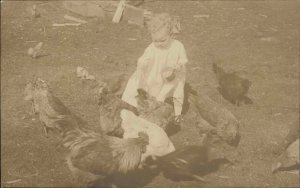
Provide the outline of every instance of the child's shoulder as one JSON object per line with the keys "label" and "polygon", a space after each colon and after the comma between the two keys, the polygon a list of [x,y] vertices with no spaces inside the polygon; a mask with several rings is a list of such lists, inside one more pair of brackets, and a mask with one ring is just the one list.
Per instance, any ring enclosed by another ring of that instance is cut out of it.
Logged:
{"label": "child's shoulder", "polygon": [[172,45],[177,48],[182,49],[183,48],[184,50],[184,44],[183,46],[182,42],[178,41],[180,40],[173,39],[173,44]]}

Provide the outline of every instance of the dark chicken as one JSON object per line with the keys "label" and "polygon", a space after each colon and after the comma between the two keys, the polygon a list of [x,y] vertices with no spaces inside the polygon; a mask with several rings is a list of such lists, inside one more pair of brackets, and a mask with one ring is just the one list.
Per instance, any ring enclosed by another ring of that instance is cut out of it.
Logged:
{"label": "dark chicken", "polygon": [[[83,181],[84,183],[95,180],[97,178],[110,175],[116,173],[126,173],[137,168],[141,161],[141,156],[146,150],[149,141],[148,134],[141,132],[138,134],[138,138],[134,138],[122,139],[105,135],[106,134],[99,134],[89,129],[87,124],[72,115],[71,111],[64,106],[63,103],[53,96],[48,90],[47,84],[43,80],[39,79],[32,85],[26,87],[26,92],[29,92],[26,98],[28,100],[33,100],[35,109],[39,112],[40,118],[45,124],[47,128],[49,127],[59,134],[62,138],[62,145],[68,149],[67,163],[73,175]],[[57,100],[49,100],[49,98],[53,99]]]}
{"label": "dark chicken", "polygon": [[121,126],[122,120],[120,116],[121,110],[124,109],[131,111],[137,115],[139,115],[136,107],[133,106],[127,103],[115,95],[114,94],[104,93],[100,93],[99,96],[99,102],[98,102],[100,117],[100,125],[103,132],[103,133],[114,136],[121,137],[122,137],[124,131]]}
{"label": "dark chicken", "polygon": [[213,66],[213,70],[216,75],[219,85],[218,90],[222,96],[233,104],[238,106],[243,102],[246,104],[251,104],[253,103],[251,99],[250,98],[246,96],[251,85],[251,82],[247,79],[242,78],[237,75],[235,74],[237,73],[227,73],[220,67],[218,67],[214,62]]}
{"label": "dark chicken", "polygon": [[202,146],[190,145],[177,150],[167,155],[157,158],[153,160],[149,159],[147,164],[149,164],[151,168],[157,168],[162,171],[165,177],[176,181],[181,180],[197,180],[205,183],[205,179],[201,176],[217,170],[221,164],[229,162],[228,160],[224,159],[211,159],[209,148]]}
{"label": "dark chicken", "polygon": [[149,95],[146,91],[142,89],[138,89],[138,95],[136,96],[137,104],[137,108],[139,113],[141,117],[151,122],[156,124],[165,130],[166,130],[168,124],[173,120],[174,120],[174,111],[173,106],[167,103],[163,102],[157,101],[155,97]]}
{"label": "dark chicken", "polygon": [[122,94],[127,82],[126,76],[125,74],[122,74],[108,78],[106,78],[100,81],[99,84],[99,92],[102,93],[109,93],[113,94],[118,95],[118,96]]}

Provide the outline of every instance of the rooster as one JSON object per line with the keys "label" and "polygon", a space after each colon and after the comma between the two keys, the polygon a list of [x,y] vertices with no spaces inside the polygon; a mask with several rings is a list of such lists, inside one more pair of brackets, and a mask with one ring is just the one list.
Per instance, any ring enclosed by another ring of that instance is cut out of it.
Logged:
{"label": "rooster", "polygon": [[168,124],[173,120],[174,120],[174,112],[173,108],[170,104],[163,102],[157,101],[155,97],[149,95],[146,91],[142,89],[137,89],[138,95],[136,96],[137,104],[137,108],[141,118],[143,118],[159,126],[163,129],[166,130]]}
{"label": "rooster", "polygon": [[247,93],[251,85],[251,82],[247,79],[242,78],[237,75],[235,74],[237,73],[226,73],[223,69],[219,67],[214,63],[213,66],[213,70],[217,77],[218,83],[219,83],[219,87],[217,88],[220,93],[225,99],[229,101],[233,104],[238,106],[243,102],[246,104],[252,104],[253,102],[250,98],[246,96]]}
{"label": "rooster", "polygon": [[202,176],[218,169],[220,165],[226,163],[230,163],[230,161],[225,158],[214,158],[210,151],[208,147],[204,146],[190,145],[191,146],[186,146],[175,151],[171,153],[161,157],[151,158],[148,159],[146,164],[152,169],[158,169],[163,172],[164,176],[173,180],[196,180],[202,182],[207,182]]}
{"label": "rooster", "polygon": [[45,126],[55,130],[53,132],[58,132],[62,139],[62,145],[69,150],[66,158],[68,166],[74,176],[88,181],[92,181],[98,178],[116,173],[126,173],[137,168],[140,164],[142,155],[144,153],[149,142],[149,138],[147,134],[139,131],[137,138],[120,139],[120,138],[108,136],[104,134],[96,133],[88,128],[90,127],[86,123],[75,117],[71,111],[61,102],[51,94],[45,81],[38,79],[33,88],[29,86],[25,87],[28,93],[26,100],[33,99],[35,110],[39,111],[40,118],[45,124]]}
{"label": "rooster", "polygon": [[91,131],[85,131],[78,129],[71,129],[65,131],[63,135],[63,146],[69,149],[69,153],[66,158],[68,166],[75,178],[82,178],[89,182],[117,173],[125,174],[130,171],[137,169],[141,162],[141,156],[146,151],[146,147],[148,144],[148,138],[147,134],[140,132],[138,138],[133,138],[123,139],[95,133]]}
{"label": "rooster", "polygon": [[38,43],[35,47],[30,47],[28,50],[28,55],[35,59],[36,58],[38,58],[41,54],[41,49],[43,45],[43,43],[42,42]]}
{"label": "rooster", "polygon": [[100,116],[100,125],[103,132],[103,133],[114,136],[121,137],[123,136],[124,131],[121,126],[122,120],[120,114],[122,109],[126,109],[133,112],[134,114],[138,116],[139,114],[137,108],[127,103],[115,95],[114,94],[104,93],[99,93],[99,100],[98,104]]}
{"label": "rooster", "polygon": [[79,123],[83,124],[82,120],[81,120],[75,115],[56,97],[49,91],[49,87],[47,83],[43,80],[39,78],[33,83],[28,83],[25,88],[25,100],[30,101],[31,101],[32,107],[32,113],[35,114],[39,114],[39,118],[43,125],[46,135],[48,135],[49,130],[51,130],[55,129],[57,124],[55,123],[59,118],[70,119],[71,122],[72,120],[74,126],[78,126],[78,122]]}

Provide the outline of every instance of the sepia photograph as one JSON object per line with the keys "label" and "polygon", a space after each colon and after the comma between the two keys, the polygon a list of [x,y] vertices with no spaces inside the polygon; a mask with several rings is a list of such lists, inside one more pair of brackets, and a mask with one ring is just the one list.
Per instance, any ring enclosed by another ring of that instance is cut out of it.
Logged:
{"label": "sepia photograph", "polygon": [[299,108],[300,10],[300,0],[1,0],[1,187],[130,188],[183,188],[244,187],[300,187],[299,137],[300,133],[299,118],[300,112]]}

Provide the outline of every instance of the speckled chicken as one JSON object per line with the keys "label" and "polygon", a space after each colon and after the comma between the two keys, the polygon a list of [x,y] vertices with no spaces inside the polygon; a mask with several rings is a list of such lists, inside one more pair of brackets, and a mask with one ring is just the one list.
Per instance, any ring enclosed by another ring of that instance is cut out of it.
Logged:
{"label": "speckled chicken", "polygon": [[92,131],[77,129],[69,130],[64,132],[63,142],[63,146],[69,149],[69,153],[66,159],[69,168],[75,178],[82,179],[86,183],[117,173],[124,173],[137,169],[141,162],[141,156],[146,151],[146,147],[148,144],[148,135],[141,132],[137,138],[133,138],[123,139],[102,134],[97,134]]}
{"label": "speckled chicken", "polygon": [[297,167],[298,165],[298,170],[300,166],[299,151],[299,125],[298,121],[296,121],[289,127],[289,131],[285,138],[284,138],[278,146],[281,152],[281,153],[276,159],[272,166],[272,172],[274,173],[278,171],[280,171],[289,170],[290,168]]}
{"label": "speckled chicken", "polygon": [[33,100],[35,109],[39,112],[40,118],[46,124],[44,125],[48,128],[54,129],[54,133],[57,131],[62,138],[62,145],[68,149],[67,162],[69,168],[74,176],[85,183],[92,181],[98,178],[116,173],[126,173],[137,168],[141,161],[142,154],[146,151],[146,147],[149,142],[149,138],[147,134],[139,131],[137,138],[120,139],[120,138],[109,136],[92,131],[87,124],[74,116],[70,110],[60,101],[49,92],[48,87],[45,81],[38,79],[34,85],[27,85],[26,90],[27,95],[26,100]]}
{"label": "speckled chicken", "polygon": [[[228,144],[235,147],[239,144],[240,138],[239,130],[240,124],[240,123],[236,117],[228,110],[221,105],[217,103],[209,97],[206,95],[198,93],[197,95],[190,95],[188,101],[195,106],[199,114],[203,120],[211,126],[212,126],[211,133],[216,134],[220,139],[224,141]],[[200,124],[205,125],[204,121]]]}
{"label": "speckled chicken", "polygon": [[44,130],[46,134],[47,135],[49,131],[55,129],[57,124],[55,122],[59,119],[63,118],[65,119],[69,119],[73,126],[78,126],[83,123],[77,116],[70,112],[70,110],[56,97],[50,92],[48,84],[43,80],[39,78],[38,78],[32,83],[28,83],[25,88],[25,100],[30,101],[31,101],[32,107],[32,112],[39,115],[39,118],[42,123],[44,127]]}
{"label": "speckled chicken", "polygon": [[136,96],[137,104],[137,108],[141,118],[143,118],[151,122],[156,124],[165,130],[166,130],[168,124],[173,120],[174,120],[174,111],[173,107],[169,104],[164,102],[157,101],[155,97],[149,95],[146,91],[142,89],[138,89],[138,95]]}
{"label": "speckled chicken", "polygon": [[213,66],[213,70],[216,75],[218,82],[219,85],[218,90],[222,96],[233,104],[238,106],[243,102],[246,104],[252,104],[253,102],[250,98],[246,96],[251,85],[251,82],[247,79],[242,78],[237,75],[235,74],[237,73],[226,73],[222,68],[218,66],[214,63]]}
{"label": "speckled chicken", "polygon": [[103,133],[114,136],[121,137],[123,136],[124,131],[121,126],[122,120],[120,114],[122,109],[126,109],[133,112],[135,115],[139,115],[137,108],[127,103],[115,95],[113,94],[107,93],[103,92],[105,93],[99,93],[99,99],[98,106],[100,118],[100,125],[103,132]]}

